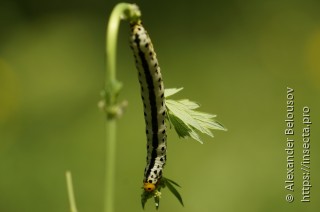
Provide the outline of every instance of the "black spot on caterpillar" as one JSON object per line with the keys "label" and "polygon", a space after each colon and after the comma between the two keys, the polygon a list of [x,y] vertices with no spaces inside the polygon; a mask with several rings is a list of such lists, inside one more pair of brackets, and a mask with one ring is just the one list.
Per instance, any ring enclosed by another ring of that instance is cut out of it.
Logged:
{"label": "black spot on caterpillar", "polygon": [[144,115],[146,124],[147,148],[147,162],[144,173],[144,187],[145,191],[154,191],[162,175],[162,170],[166,161],[166,133],[165,118],[166,110],[164,102],[164,87],[159,65],[151,40],[147,32],[140,22],[136,23],[132,23],[131,28],[130,45],[132,48],[136,62],[136,66],[139,73],[139,80],[141,87],[141,94],[144,107]]}

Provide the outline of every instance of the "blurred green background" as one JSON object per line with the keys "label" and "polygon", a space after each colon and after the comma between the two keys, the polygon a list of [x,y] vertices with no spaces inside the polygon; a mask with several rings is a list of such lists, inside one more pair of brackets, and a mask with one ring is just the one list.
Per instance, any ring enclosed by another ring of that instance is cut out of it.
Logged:
{"label": "blurred green background", "polygon": [[[160,63],[166,87],[182,87],[186,88],[175,98],[188,98],[202,104],[201,109],[218,115],[218,119],[228,128],[228,132],[214,132],[215,139],[203,136],[205,145],[192,140],[181,140],[171,131],[168,138],[168,159],[164,174],[182,185],[181,191],[185,204],[184,209],[167,190],[163,191],[160,211],[208,212],[215,211],[318,211],[320,194],[319,144],[320,72],[320,2],[316,0],[255,1],[251,0],[180,1],[135,1],[142,11],[144,24],[152,38]],[[104,116],[97,106],[104,83],[105,59],[105,27],[113,6],[119,1],[85,0],[46,0],[1,0],[0,11],[0,212],[46,212],[69,211],[64,174],[67,169],[72,171],[78,209],[82,212],[103,211],[103,197],[105,148]],[[122,23],[118,42],[118,78],[125,84],[120,98],[129,100],[129,106],[124,117],[118,123],[118,134],[116,184],[116,211],[141,211],[140,198],[146,152],[144,126],[137,75],[132,54],[128,45],[129,28],[127,23]],[[286,89],[287,85],[295,89],[296,140],[295,165],[295,201],[290,204],[285,201],[286,154],[285,145]],[[302,173],[299,166],[301,160],[302,108],[305,104],[311,108],[312,132],[311,203],[300,203]],[[145,211],[156,211],[150,201]]]}

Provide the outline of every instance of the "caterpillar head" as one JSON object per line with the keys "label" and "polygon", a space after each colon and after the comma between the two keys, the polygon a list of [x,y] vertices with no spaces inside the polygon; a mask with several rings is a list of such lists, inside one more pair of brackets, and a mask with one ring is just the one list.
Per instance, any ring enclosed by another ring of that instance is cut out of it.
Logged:
{"label": "caterpillar head", "polygon": [[155,184],[149,183],[150,182],[145,182],[143,187],[146,192],[153,192],[154,191],[156,187]]}

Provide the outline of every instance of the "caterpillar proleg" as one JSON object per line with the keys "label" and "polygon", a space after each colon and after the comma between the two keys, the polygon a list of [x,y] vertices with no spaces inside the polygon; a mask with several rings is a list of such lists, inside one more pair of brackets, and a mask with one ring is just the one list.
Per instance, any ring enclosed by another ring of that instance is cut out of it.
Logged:
{"label": "caterpillar proleg", "polygon": [[138,74],[141,90],[141,96],[144,108],[144,114],[146,127],[147,147],[147,156],[146,161],[147,163],[144,172],[144,177],[143,181],[144,185],[144,191],[151,192],[155,190],[162,176],[162,170],[166,161],[166,137],[167,139],[165,120],[166,112],[163,82],[157,58],[150,37],[140,21],[135,23],[131,23],[131,28],[130,45],[133,51],[137,69],[138,69]]}

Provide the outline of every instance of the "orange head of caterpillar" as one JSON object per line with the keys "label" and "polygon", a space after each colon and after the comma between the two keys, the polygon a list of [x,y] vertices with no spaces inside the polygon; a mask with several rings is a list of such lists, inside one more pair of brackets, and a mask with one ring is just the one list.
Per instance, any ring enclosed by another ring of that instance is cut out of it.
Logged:
{"label": "orange head of caterpillar", "polygon": [[147,192],[152,192],[156,189],[156,185],[152,183],[146,182],[145,182],[143,186],[144,190]]}

